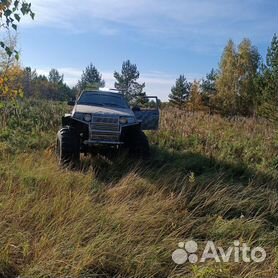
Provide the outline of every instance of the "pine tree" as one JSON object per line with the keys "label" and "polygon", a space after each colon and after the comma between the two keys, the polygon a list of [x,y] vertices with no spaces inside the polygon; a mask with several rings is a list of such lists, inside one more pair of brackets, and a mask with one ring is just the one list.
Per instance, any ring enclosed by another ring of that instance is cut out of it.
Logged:
{"label": "pine tree", "polygon": [[203,93],[210,95],[212,95],[216,93],[216,81],[218,74],[216,70],[212,68],[210,72],[207,74],[205,79],[202,79],[202,81],[200,85]]}
{"label": "pine tree", "polygon": [[169,100],[171,104],[180,108],[184,106],[188,102],[190,94],[191,84],[191,83],[187,81],[184,75],[180,75],[175,84],[172,88],[171,90],[171,94],[169,94]]}
{"label": "pine tree", "polygon": [[274,102],[274,99],[277,105],[278,103],[278,38],[276,34],[274,34],[271,44],[272,45],[268,48],[266,62],[267,60],[267,72],[268,70],[267,77],[267,83],[268,85],[266,89],[269,96]]}
{"label": "pine tree", "polygon": [[275,76],[278,76],[278,38],[276,33],[275,33],[272,39],[271,45],[268,49],[267,54],[267,60],[266,58],[268,68],[272,69],[271,70]]}
{"label": "pine tree", "polygon": [[80,82],[79,80],[77,86],[80,91],[84,90],[87,88],[96,88],[103,87],[105,86],[105,82],[102,78],[102,76],[93,64],[92,63],[87,67],[86,67],[85,71],[83,71],[81,78]]}
{"label": "pine tree", "polygon": [[115,88],[123,92],[125,96],[130,103],[140,101],[138,102],[142,102],[142,97],[145,96],[145,92],[143,91],[145,87],[145,83],[140,84],[136,81],[140,78],[140,74],[137,68],[136,64],[132,64],[129,59],[128,61],[123,62],[121,71],[120,73],[115,71],[114,73],[114,77],[116,80],[115,84]]}
{"label": "pine tree", "polygon": [[278,38],[276,34],[274,34],[270,47],[268,48],[266,60],[266,65],[262,65],[261,73],[258,79],[257,85],[261,96],[259,104],[259,114],[263,116],[274,120],[278,120],[278,108],[277,110],[278,104]]}
{"label": "pine tree", "polygon": [[57,84],[62,84],[63,82],[64,76],[62,75],[60,75],[59,71],[55,69],[51,69],[49,73],[48,80],[50,83]]}
{"label": "pine tree", "polygon": [[212,100],[215,95],[216,95],[217,91],[216,86],[216,82],[218,75],[218,71],[212,68],[210,72],[210,73],[207,74],[205,79],[202,79],[200,86],[202,93],[203,102],[205,106],[212,107]]}

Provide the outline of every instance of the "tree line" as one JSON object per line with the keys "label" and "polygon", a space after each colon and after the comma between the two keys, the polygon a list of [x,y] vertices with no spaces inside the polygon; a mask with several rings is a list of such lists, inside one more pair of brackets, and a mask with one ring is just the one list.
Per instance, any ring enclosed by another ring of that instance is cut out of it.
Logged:
{"label": "tree line", "polygon": [[[21,68],[20,65],[16,59],[9,58],[5,52],[1,52],[0,55],[0,84],[1,82],[1,77],[6,80],[6,89],[7,93],[5,95],[3,88],[0,87],[0,97],[16,97],[20,94],[9,94],[8,91],[17,90],[22,96],[24,93],[24,97],[44,99],[58,101],[65,101],[74,98],[82,91],[86,89],[97,89],[101,87],[105,87],[105,82],[103,79],[101,74],[93,64],[91,63],[86,67],[76,85],[71,88],[65,83],[63,74],[60,74],[57,69],[51,69],[47,75],[39,74],[34,70],[29,67]],[[145,89],[145,83],[139,83],[138,81],[140,74],[136,65],[127,60],[128,61],[123,62],[121,71],[117,72],[117,71],[114,72],[115,84],[114,83],[115,88],[123,92],[128,100],[131,102],[135,99],[145,96],[144,87]]]}
{"label": "tree line", "polygon": [[[271,118],[277,117],[278,91],[278,39],[275,33],[267,52],[266,62],[265,64],[257,49],[248,39],[244,39],[237,47],[231,39],[227,43],[220,60],[218,69],[213,69],[202,79],[189,82],[184,75],[180,75],[171,89],[169,96],[169,103],[164,105],[174,106],[185,111],[208,111],[214,113],[219,113],[229,116],[237,115],[250,116],[256,115]],[[71,88],[64,82],[64,76],[56,69],[51,69],[47,76],[40,74],[28,67],[22,68],[16,58],[7,54],[4,50],[0,54],[0,99],[11,95],[15,97],[24,95],[25,97],[64,101],[74,98],[84,89],[104,87],[105,82],[97,68],[91,63],[85,68],[77,84]],[[136,65],[127,60],[123,62],[121,70],[114,72],[115,88],[123,92],[130,103],[139,103],[144,104],[145,88],[145,83],[139,83],[140,73]],[[11,49],[15,49],[16,39],[10,40]]]}
{"label": "tree line", "polygon": [[267,51],[266,62],[265,64],[257,49],[249,39],[244,39],[237,47],[232,40],[229,40],[225,48],[221,57],[218,69],[213,69],[202,80],[189,82],[183,74],[179,76],[169,95],[169,104],[188,111],[202,110],[220,113],[224,115],[234,115],[253,116],[255,115],[278,119],[277,107],[278,103],[278,39],[275,33],[270,44]]}

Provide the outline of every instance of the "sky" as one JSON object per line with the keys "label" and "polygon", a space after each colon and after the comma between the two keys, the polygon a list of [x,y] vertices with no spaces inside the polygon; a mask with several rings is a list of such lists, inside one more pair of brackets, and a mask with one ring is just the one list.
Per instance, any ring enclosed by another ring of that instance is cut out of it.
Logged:
{"label": "sky", "polygon": [[71,86],[75,85],[85,67],[92,62],[101,73],[106,82],[106,86],[112,88],[114,84],[113,72],[120,71],[123,60],[130,59],[132,63],[136,63],[141,74],[139,82],[146,82],[146,92],[150,95],[158,95],[162,100],[166,100],[176,79],[180,74],[184,74],[189,81],[202,78],[213,68],[217,68],[223,50],[228,40],[232,38],[237,45],[244,37],[250,38],[264,59],[274,33],[278,33],[278,0],[150,0],[46,0],[29,0],[36,15],[34,22],[30,19],[23,19],[19,28],[18,42],[21,53],[22,64],[37,69],[38,73],[47,75],[51,68],[55,68],[64,74],[64,81]]}

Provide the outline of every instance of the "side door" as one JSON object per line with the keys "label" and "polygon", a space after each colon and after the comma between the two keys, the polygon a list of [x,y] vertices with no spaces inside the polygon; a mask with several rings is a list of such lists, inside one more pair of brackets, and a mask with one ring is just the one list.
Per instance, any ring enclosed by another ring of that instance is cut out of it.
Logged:
{"label": "side door", "polygon": [[140,105],[133,108],[133,111],[138,121],[141,121],[142,130],[156,130],[160,127],[159,126],[160,115],[158,98],[155,96],[144,96],[143,99],[143,104]]}

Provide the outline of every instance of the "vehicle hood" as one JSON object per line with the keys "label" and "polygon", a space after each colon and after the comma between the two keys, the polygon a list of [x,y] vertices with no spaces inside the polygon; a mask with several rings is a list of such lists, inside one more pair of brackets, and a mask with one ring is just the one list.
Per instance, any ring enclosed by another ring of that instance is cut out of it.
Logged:
{"label": "vehicle hood", "polygon": [[106,107],[95,106],[85,105],[76,105],[73,110],[72,113],[74,114],[75,112],[93,114],[114,115],[121,116],[134,116],[134,115],[133,111],[129,108],[124,108]]}

